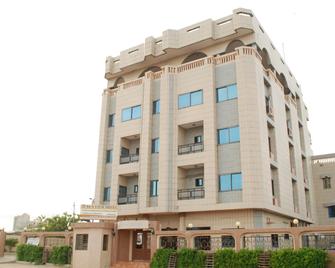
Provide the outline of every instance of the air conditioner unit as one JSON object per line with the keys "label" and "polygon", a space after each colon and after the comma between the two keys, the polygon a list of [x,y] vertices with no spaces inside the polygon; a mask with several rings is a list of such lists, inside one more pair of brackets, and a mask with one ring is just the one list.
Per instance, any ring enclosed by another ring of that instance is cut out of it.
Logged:
{"label": "air conditioner unit", "polygon": [[274,116],[273,111],[272,105],[269,104],[268,109],[268,113],[267,111],[268,116],[273,117]]}
{"label": "air conditioner unit", "polygon": [[296,171],[294,167],[291,167],[291,173],[294,175],[296,175]]}
{"label": "air conditioner unit", "polygon": [[293,133],[291,128],[289,127],[287,128],[288,132],[288,135],[291,137],[293,137]]}

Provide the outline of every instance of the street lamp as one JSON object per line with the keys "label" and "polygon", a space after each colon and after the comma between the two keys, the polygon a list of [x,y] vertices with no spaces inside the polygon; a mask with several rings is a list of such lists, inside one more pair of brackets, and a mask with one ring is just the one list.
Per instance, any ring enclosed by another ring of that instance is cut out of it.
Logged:
{"label": "street lamp", "polygon": [[236,223],[235,224],[237,229],[239,229],[241,224],[240,221],[236,221]]}

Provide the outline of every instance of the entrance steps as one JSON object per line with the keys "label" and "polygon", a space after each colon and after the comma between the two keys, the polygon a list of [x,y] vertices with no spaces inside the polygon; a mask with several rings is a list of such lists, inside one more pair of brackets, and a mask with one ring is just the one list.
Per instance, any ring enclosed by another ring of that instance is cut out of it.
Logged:
{"label": "entrance steps", "polygon": [[177,255],[176,253],[172,253],[169,257],[168,268],[174,268],[176,267]]}
{"label": "entrance steps", "polygon": [[134,261],[130,262],[118,262],[114,265],[111,266],[111,268],[150,268],[150,262],[144,261]]}
{"label": "entrance steps", "polygon": [[258,264],[258,268],[269,268],[270,266],[270,254],[266,252],[262,253],[259,257]]}
{"label": "entrance steps", "polygon": [[214,255],[213,253],[209,253],[206,255],[205,266],[203,267],[208,268],[214,268]]}

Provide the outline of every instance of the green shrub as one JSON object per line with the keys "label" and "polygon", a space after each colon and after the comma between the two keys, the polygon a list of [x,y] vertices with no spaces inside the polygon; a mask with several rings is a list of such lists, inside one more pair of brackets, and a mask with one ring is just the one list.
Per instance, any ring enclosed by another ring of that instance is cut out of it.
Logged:
{"label": "green shrub", "polygon": [[16,254],[17,258],[17,260],[21,261],[25,261],[37,264],[41,264],[42,262],[43,251],[43,247],[36,246],[34,245],[25,244],[21,244],[17,246]]}
{"label": "green shrub", "polygon": [[215,252],[214,257],[215,268],[246,268],[244,267],[253,268],[257,268],[258,266],[258,260],[259,256],[262,251],[258,250],[253,250],[243,249],[238,252],[236,252],[232,249],[220,249]]}
{"label": "green shrub", "polygon": [[18,242],[18,239],[14,238],[8,238],[7,240],[6,238],[5,245],[8,246],[11,250],[11,248],[16,246]]}
{"label": "green shrub", "polygon": [[260,250],[255,250],[241,249],[240,251],[236,253],[237,257],[237,267],[241,267],[241,268],[245,267],[252,268],[256,268],[258,267],[258,263],[259,255],[263,252]]}
{"label": "green shrub", "polygon": [[205,263],[206,255],[205,253],[199,250],[186,248],[184,248],[177,251],[177,268],[199,268],[203,267]]}
{"label": "green shrub", "polygon": [[71,255],[72,249],[70,246],[56,246],[54,247],[53,248],[51,254],[49,258],[49,261],[54,264],[69,264],[70,262]]}
{"label": "green shrub", "polygon": [[233,249],[220,249],[216,251],[214,255],[214,260],[215,268],[232,268],[236,267],[236,259],[237,255]]}
{"label": "green shrub", "polygon": [[161,248],[156,251],[152,259],[150,266],[152,268],[159,268],[166,267],[168,266],[169,256],[176,251],[173,249],[165,248]]}
{"label": "green shrub", "polygon": [[317,268],[325,268],[327,260],[327,252],[319,249],[305,248],[299,250],[287,249],[283,249],[272,252],[270,259],[270,264],[272,268],[306,268],[310,267]]}

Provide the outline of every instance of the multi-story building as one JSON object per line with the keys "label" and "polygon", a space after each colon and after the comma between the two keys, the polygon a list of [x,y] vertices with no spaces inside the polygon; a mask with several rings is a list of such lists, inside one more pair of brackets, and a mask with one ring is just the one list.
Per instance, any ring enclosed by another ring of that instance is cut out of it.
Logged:
{"label": "multi-story building", "polygon": [[159,38],[147,37],[144,43],[121,52],[119,56],[107,58],[105,78],[109,82],[102,97],[101,125],[95,197],[94,205],[107,205],[117,208],[118,234],[118,248],[127,248],[131,243],[135,243],[131,249],[119,253],[118,259],[135,259],[140,256],[147,256],[149,248],[139,247],[137,243],[146,244],[148,232],[142,232],[146,221],[158,221],[161,230],[220,230],[224,228],[255,228],[288,227],[296,217],[301,225],[312,224],[315,216],[312,177],[310,161],[310,137],[307,127],[308,114],[299,85],[289,68],[252,12],[246,9],[235,9],[232,15],[216,20],[208,20],[177,30],[166,30]]}
{"label": "multi-story building", "polygon": [[325,155],[320,155],[312,156],[313,181],[315,193],[316,207],[317,214],[316,215],[318,225],[335,225],[335,154],[327,154]]}
{"label": "multi-story building", "polygon": [[30,219],[30,215],[25,213],[24,214],[15,216],[14,218],[13,229],[15,231],[22,231],[31,223]]}

